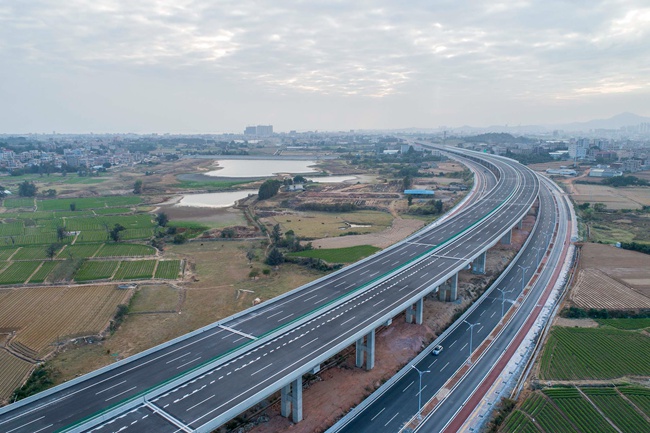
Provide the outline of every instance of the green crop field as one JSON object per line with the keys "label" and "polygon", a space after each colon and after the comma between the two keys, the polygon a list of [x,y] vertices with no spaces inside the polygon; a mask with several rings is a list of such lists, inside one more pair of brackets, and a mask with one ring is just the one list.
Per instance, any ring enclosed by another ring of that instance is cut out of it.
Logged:
{"label": "green crop field", "polygon": [[34,198],[12,198],[10,199],[5,199],[3,203],[4,207],[8,209],[25,208],[34,208]]}
{"label": "green crop field", "polygon": [[108,240],[109,236],[105,230],[89,231],[84,230],[79,233],[77,237],[77,240],[75,244],[82,243],[91,243],[104,242]]}
{"label": "green crop field", "polygon": [[140,197],[126,196],[109,196],[107,197],[77,198],[78,199],[62,199],[40,200],[37,201],[37,206],[38,210],[70,210],[70,205],[74,203],[76,210],[92,209],[99,208],[123,206],[136,205],[141,203]]}
{"label": "green crop field", "polygon": [[131,212],[132,212],[131,208],[126,208],[120,207],[118,208],[102,208],[94,209],[94,213],[98,215],[120,214],[127,214]]}
{"label": "green crop field", "polygon": [[24,226],[22,221],[17,221],[15,222],[6,222],[0,225],[0,236],[11,236],[20,235],[24,234]]}
{"label": "green crop field", "polygon": [[613,327],[619,329],[627,330],[631,330],[644,329],[650,327],[650,318],[625,318],[621,319],[595,319],[599,324]]}
{"label": "green crop field", "polygon": [[[12,258],[12,260],[26,260],[45,259],[49,258],[46,253],[46,246],[41,246],[39,247],[21,247]],[[61,248],[60,246],[57,250],[57,253]]]}
{"label": "green crop field", "polygon": [[155,255],[156,251],[154,248],[146,245],[127,243],[110,243],[103,246],[96,255],[96,257],[131,257]]}
{"label": "green crop field", "polygon": [[[618,430],[624,433],[650,432],[650,423],[643,417],[642,410],[643,404],[639,405],[633,398],[639,396],[650,398],[650,390],[644,388],[623,386],[618,388],[600,388],[584,387],[580,389],[587,397],[586,399],[577,388],[550,388],[532,393],[523,403],[520,408],[514,411],[504,422],[501,431],[509,433],[520,432],[536,432],[571,433],[577,431],[588,433],[614,433]],[[598,412],[599,410],[615,425],[616,429]],[[636,405],[630,404],[618,391],[622,393]]]}
{"label": "green crop field", "polygon": [[119,263],[118,261],[85,261],[75,274],[74,278],[76,282],[103,279],[109,279],[113,274]]}
{"label": "green crop field", "polygon": [[45,261],[39,269],[37,270],[29,281],[29,283],[42,283],[46,279],[49,274],[60,262],[54,261]]}
{"label": "green crop field", "polygon": [[370,255],[381,249],[370,245],[361,245],[347,248],[329,249],[315,249],[298,252],[288,253],[286,256],[318,258],[330,263],[352,263]]}
{"label": "green crop field", "polygon": [[578,390],[574,388],[554,388],[545,390],[544,393],[550,397],[557,406],[567,417],[572,422],[585,431],[597,433],[617,433],[588,401],[584,399]]}
{"label": "green crop field", "polygon": [[650,422],[646,421],[641,414],[634,409],[621,395],[619,395],[615,388],[584,388],[583,391],[589,398],[619,429],[625,433],[650,432]]}
{"label": "green crop field", "polygon": [[159,261],[156,271],[155,278],[168,279],[174,279],[178,278],[179,273],[180,269],[180,260],[166,260],[162,261]]}
{"label": "green crop field", "polygon": [[88,258],[92,257],[103,244],[77,244],[73,245],[69,245],[61,251],[58,254],[57,258]]}
{"label": "green crop field", "polygon": [[637,375],[646,376],[650,375],[650,337],[637,332],[606,328],[581,328],[553,327],[542,355],[540,365],[540,378],[545,379],[567,380],[578,379],[608,379],[621,377],[627,375]]}
{"label": "green crop field", "polygon": [[[522,411],[518,410],[514,410],[504,423],[501,431],[507,433],[543,433],[535,425]],[[557,430],[558,433],[562,433],[562,431]]]}
{"label": "green crop field", "polygon": [[633,386],[627,387],[620,387],[619,390],[643,412],[650,417],[650,389]]}
{"label": "green crop field", "polygon": [[5,261],[10,258],[17,249],[18,248],[13,248],[9,247],[11,248],[4,248],[0,249],[0,261]]}
{"label": "green crop field", "polygon": [[156,261],[154,260],[139,260],[137,261],[122,261],[114,277],[114,280],[133,279],[152,279]]}
{"label": "green crop field", "polygon": [[16,262],[12,263],[0,273],[0,284],[15,284],[24,283],[27,279],[36,269],[40,265],[41,261],[35,261],[33,262]]}

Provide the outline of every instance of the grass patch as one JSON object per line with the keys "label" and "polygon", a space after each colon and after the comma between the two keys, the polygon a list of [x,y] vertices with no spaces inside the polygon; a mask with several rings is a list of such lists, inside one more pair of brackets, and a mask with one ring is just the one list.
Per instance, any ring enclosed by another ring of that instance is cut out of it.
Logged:
{"label": "grass patch", "polygon": [[54,384],[54,380],[57,374],[58,373],[47,364],[43,364],[34,370],[24,385],[18,389],[13,394],[12,399],[20,400],[50,388]]}
{"label": "grass patch", "polygon": [[[389,213],[377,211],[361,210],[363,211],[337,213],[319,212],[303,212],[299,215],[285,215],[269,218],[273,225],[280,223],[283,232],[293,230],[298,237],[309,239],[316,239],[326,237],[335,237],[350,231],[360,234],[380,232],[391,225],[393,218]],[[366,225],[371,227],[351,227],[347,224]]]}
{"label": "grass patch", "polygon": [[346,248],[328,249],[317,249],[298,252],[288,253],[287,256],[318,258],[330,263],[350,263],[355,262],[380,250],[381,249],[370,245],[361,245]]}
{"label": "grass patch", "polygon": [[650,375],[650,365],[647,361],[650,357],[650,338],[640,333],[608,328],[581,328],[553,327],[541,358],[540,377],[544,379],[569,380],[582,379],[611,379],[629,375],[635,375],[646,376]]}
{"label": "grass patch", "polygon": [[151,286],[149,285],[140,287],[132,299],[130,305],[129,312],[133,313],[159,311],[174,311],[179,301],[178,291],[164,283],[160,285]]}
{"label": "grass patch", "polygon": [[649,328],[650,326],[650,318],[624,318],[620,319],[594,319],[601,325],[610,326],[618,329],[627,330],[635,330]]}
{"label": "grass patch", "polygon": [[74,203],[76,210],[92,209],[99,208],[123,206],[136,205],[140,204],[142,200],[140,197],[128,196],[108,196],[104,197],[93,197],[87,198],[65,199],[37,200],[38,210],[42,210],[46,211],[51,210],[70,210],[70,205]]}
{"label": "grass patch", "polygon": [[22,208],[34,208],[34,198],[30,198],[24,197],[26,198],[17,198],[5,199],[3,204],[5,208],[11,209]]}

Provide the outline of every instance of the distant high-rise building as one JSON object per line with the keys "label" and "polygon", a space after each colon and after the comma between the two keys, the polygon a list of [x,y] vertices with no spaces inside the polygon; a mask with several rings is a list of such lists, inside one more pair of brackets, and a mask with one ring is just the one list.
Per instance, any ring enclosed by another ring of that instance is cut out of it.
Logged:
{"label": "distant high-rise building", "polygon": [[245,128],[244,135],[248,135],[260,137],[267,137],[273,135],[273,125],[258,125],[256,126],[248,126]]}

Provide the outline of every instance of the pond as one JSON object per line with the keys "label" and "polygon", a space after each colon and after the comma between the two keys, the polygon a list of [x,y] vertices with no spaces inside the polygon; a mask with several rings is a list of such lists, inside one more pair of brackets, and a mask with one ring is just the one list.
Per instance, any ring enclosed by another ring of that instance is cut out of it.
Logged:
{"label": "pond", "polygon": [[255,159],[245,160],[231,160],[217,160],[220,169],[207,172],[204,175],[216,177],[243,178],[272,177],[279,173],[285,173],[296,174],[317,172],[320,171],[313,167],[317,163],[313,161],[289,160],[259,160]]}
{"label": "pond", "polygon": [[236,201],[247,197],[251,194],[257,194],[258,190],[244,190],[224,192],[193,194],[184,195],[180,201],[174,206],[196,207],[217,208],[221,208],[233,206]]}

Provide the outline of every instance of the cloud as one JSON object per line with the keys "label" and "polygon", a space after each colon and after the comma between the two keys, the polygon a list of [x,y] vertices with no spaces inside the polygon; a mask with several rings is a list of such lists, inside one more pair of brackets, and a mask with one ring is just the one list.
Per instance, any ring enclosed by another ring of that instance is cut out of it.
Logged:
{"label": "cloud", "polygon": [[411,1],[365,0],[353,1],[223,0],[212,2],[189,0],[65,0],[25,0],[0,5],[0,61],[22,68],[97,71],[131,71],[136,74],[196,73],[213,78],[211,86],[253,86],[268,95],[313,95],[374,100],[432,92],[449,97],[502,98],[516,101],[542,99],[575,98],[588,93],[636,93],[649,90],[647,77],[650,70],[650,11],[641,0],[579,2],[552,0],[541,2],[519,1]]}

